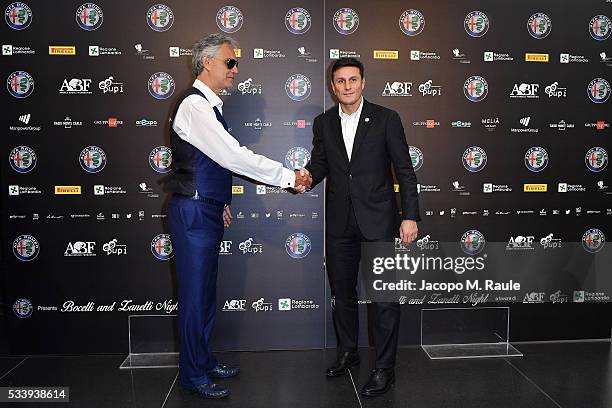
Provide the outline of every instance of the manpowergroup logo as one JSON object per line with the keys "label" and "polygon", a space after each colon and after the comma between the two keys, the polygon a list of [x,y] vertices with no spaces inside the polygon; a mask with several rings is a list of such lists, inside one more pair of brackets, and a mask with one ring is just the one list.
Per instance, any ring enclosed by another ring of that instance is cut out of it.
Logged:
{"label": "manpowergroup logo", "polygon": [[27,146],[17,146],[10,152],[9,157],[9,161],[12,169],[19,173],[27,173],[33,170],[37,162],[37,158],[36,154],[33,149]]}
{"label": "manpowergroup logo", "polygon": [[222,31],[226,33],[233,33],[238,31],[242,27],[243,21],[243,15],[240,9],[233,6],[225,6],[218,10],[216,17],[216,21],[218,28]]}
{"label": "manpowergroup logo", "polygon": [[156,4],[148,9],[147,14],[147,22],[149,27],[153,30],[157,32],[164,32],[168,30],[172,27],[174,20],[174,16],[172,10],[167,6],[163,4]]}
{"label": "manpowergroup logo", "polygon": [[306,257],[309,253],[311,249],[311,242],[310,238],[306,235],[302,233],[293,233],[286,239],[285,246],[286,251],[289,256],[294,259],[301,259]]}
{"label": "manpowergroup logo", "polygon": [[103,12],[100,7],[93,3],[85,3],[78,8],[76,12],[76,20],[80,28],[87,31],[92,31],[100,28],[103,22]]}
{"label": "manpowergroup logo", "polygon": [[18,299],[14,302],[13,307],[13,311],[17,317],[22,318],[26,318],[31,316],[33,312],[33,305],[31,301],[27,299]]}
{"label": "manpowergroup logo", "polygon": [[172,152],[170,148],[165,146],[158,146],[152,150],[149,154],[149,163],[152,169],[159,173],[166,173],[171,170],[172,158]]}
{"label": "manpowergroup logo", "polygon": [[311,17],[307,10],[300,7],[296,7],[289,10],[286,14],[285,19],[285,23],[287,30],[293,34],[304,34],[310,29],[311,25]]}
{"label": "manpowergroup logo", "polygon": [[39,254],[40,250],[40,246],[36,238],[29,234],[25,234],[17,237],[13,242],[12,246],[15,257],[21,261],[31,261],[35,259]]}
{"label": "manpowergroup logo", "polygon": [[341,8],[334,13],[333,20],[333,26],[337,32],[343,35],[349,35],[354,33],[358,29],[359,23],[359,16],[353,9],[349,8]]}
{"label": "manpowergroup logo", "polygon": [[157,72],[150,76],[148,81],[148,85],[149,93],[155,98],[160,100],[170,98],[174,92],[175,88],[175,83],[173,78],[168,74],[164,72]]}
{"label": "manpowergroup logo", "polygon": [[311,92],[311,88],[312,88],[310,79],[304,75],[300,74],[294,74],[289,77],[286,82],[285,87],[286,92],[289,98],[295,101],[302,101],[308,98]]}
{"label": "manpowergroup logo", "polygon": [[100,148],[96,146],[87,146],[80,152],[79,157],[79,162],[81,166],[86,172],[91,173],[97,173],[103,170],[106,165],[107,159],[105,152]]}
{"label": "manpowergroup logo", "polygon": [[152,254],[159,260],[170,260],[173,256],[173,248],[171,240],[170,235],[166,234],[159,234],[155,236],[151,242],[150,246]]}
{"label": "manpowergroup logo", "polygon": [[480,11],[472,11],[465,17],[464,22],[464,26],[466,33],[472,37],[480,37],[484,36],[487,32],[489,28],[489,20],[486,14]]}
{"label": "manpowergroup logo", "polygon": [[527,28],[529,33],[533,38],[538,39],[542,39],[547,37],[550,33],[552,28],[552,24],[550,18],[546,14],[542,13],[535,13],[528,19],[527,24]]}
{"label": "manpowergroup logo", "polygon": [[402,13],[399,19],[399,26],[402,32],[406,35],[411,36],[415,36],[421,33],[425,26],[425,20],[423,15],[420,11],[413,9],[409,9]]}
{"label": "manpowergroup logo", "polygon": [[8,5],[5,10],[5,21],[9,27],[15,30],[21,30],[25,29],[29,27],[32,21],[33,16],[30,7],[26,4],[22,2],[15,2]]}
{"label": "manpowergroup logo", "polygon": [[34,80],[32,76],[27,72],[23,71],[14,71],[7,79],[7,88],[9,92],[13,97],[18,98],[25,98],[31,95],[34,89]]}

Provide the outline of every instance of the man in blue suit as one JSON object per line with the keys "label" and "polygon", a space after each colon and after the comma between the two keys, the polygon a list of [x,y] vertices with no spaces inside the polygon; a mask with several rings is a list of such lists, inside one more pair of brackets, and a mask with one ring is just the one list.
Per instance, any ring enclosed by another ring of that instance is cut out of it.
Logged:
{"label": "man in blue suit", "polygon": [[234,39],[222,34],[211,34],[193,45],[193,66],[196,77],[192,87],[181,94],[171,118],[170,137],[173,156],[172,172],[167,189],[173,193],[168,210],[168,218],[175,255],[178,287],[180,355],[179,360],[179,385],[205,398],[222,398],[230,394],[226,387],[213,383],[212,379],[233,377],[239,373],[239,368],[222,365],[216,360],[211,348],[211,336],[215,320],[216,304],[216,285],[219,249],[224,230],[231,222],[230,202],[231,198],[232,173],[243,175],[260,182],[285,188],[293,188],[302,193],[310,183],[310,177],[284,168],[282,164],[255,153],[243,146],[228,133],[228,127],[222,115],[223,103],[218,94],[232,86],[239,69],[234,50],[238,46]]}

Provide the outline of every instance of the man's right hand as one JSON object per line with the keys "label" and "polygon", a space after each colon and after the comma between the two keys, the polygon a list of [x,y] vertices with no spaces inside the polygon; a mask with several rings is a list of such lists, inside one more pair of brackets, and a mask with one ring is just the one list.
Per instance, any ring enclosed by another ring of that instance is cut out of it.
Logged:
{"label": "man's right hand", "polygon": [[310,174],[306,169],[302,168],[302,169],[295,171],[295,185],[294,189],[299,193],[303,193],[311,186],[312,182],[312,178]]}

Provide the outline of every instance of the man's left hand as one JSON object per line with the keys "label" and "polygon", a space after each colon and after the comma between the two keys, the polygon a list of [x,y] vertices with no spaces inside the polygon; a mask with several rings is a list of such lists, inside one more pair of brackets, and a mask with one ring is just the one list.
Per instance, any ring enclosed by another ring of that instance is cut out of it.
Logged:
{"label": "man's left hand", "polygon": [[399,231],[401,240],[403,244],[408,244],[416,240],[418,233],[418,229],[416,221],[410,220],[402,220]]}
{"label": "man's left hand", "polygon": [[223,217],[224,227],[227,228],[231,225],[232,220],[232,216],[230,206],[228,205],[227,204],[224,208],[223,213]]}

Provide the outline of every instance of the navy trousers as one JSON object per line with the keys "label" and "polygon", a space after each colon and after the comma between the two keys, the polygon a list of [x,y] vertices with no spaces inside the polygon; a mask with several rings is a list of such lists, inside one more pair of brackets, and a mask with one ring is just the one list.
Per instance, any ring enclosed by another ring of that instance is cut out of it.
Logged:
{"label": "navy trousers", "polygon": [[222,217],[223,207],[195,200],[184,196],[174,195],[168,207],[168,218],[175,257],[178,288],[178,311],[180,344],[179,367],[179,384],[187,388],[210,382],[206,373],[218,364],[211,347],[211,336],[214,328],[216,308],[216,286],[218,266],[218,255],[224,230]]}

